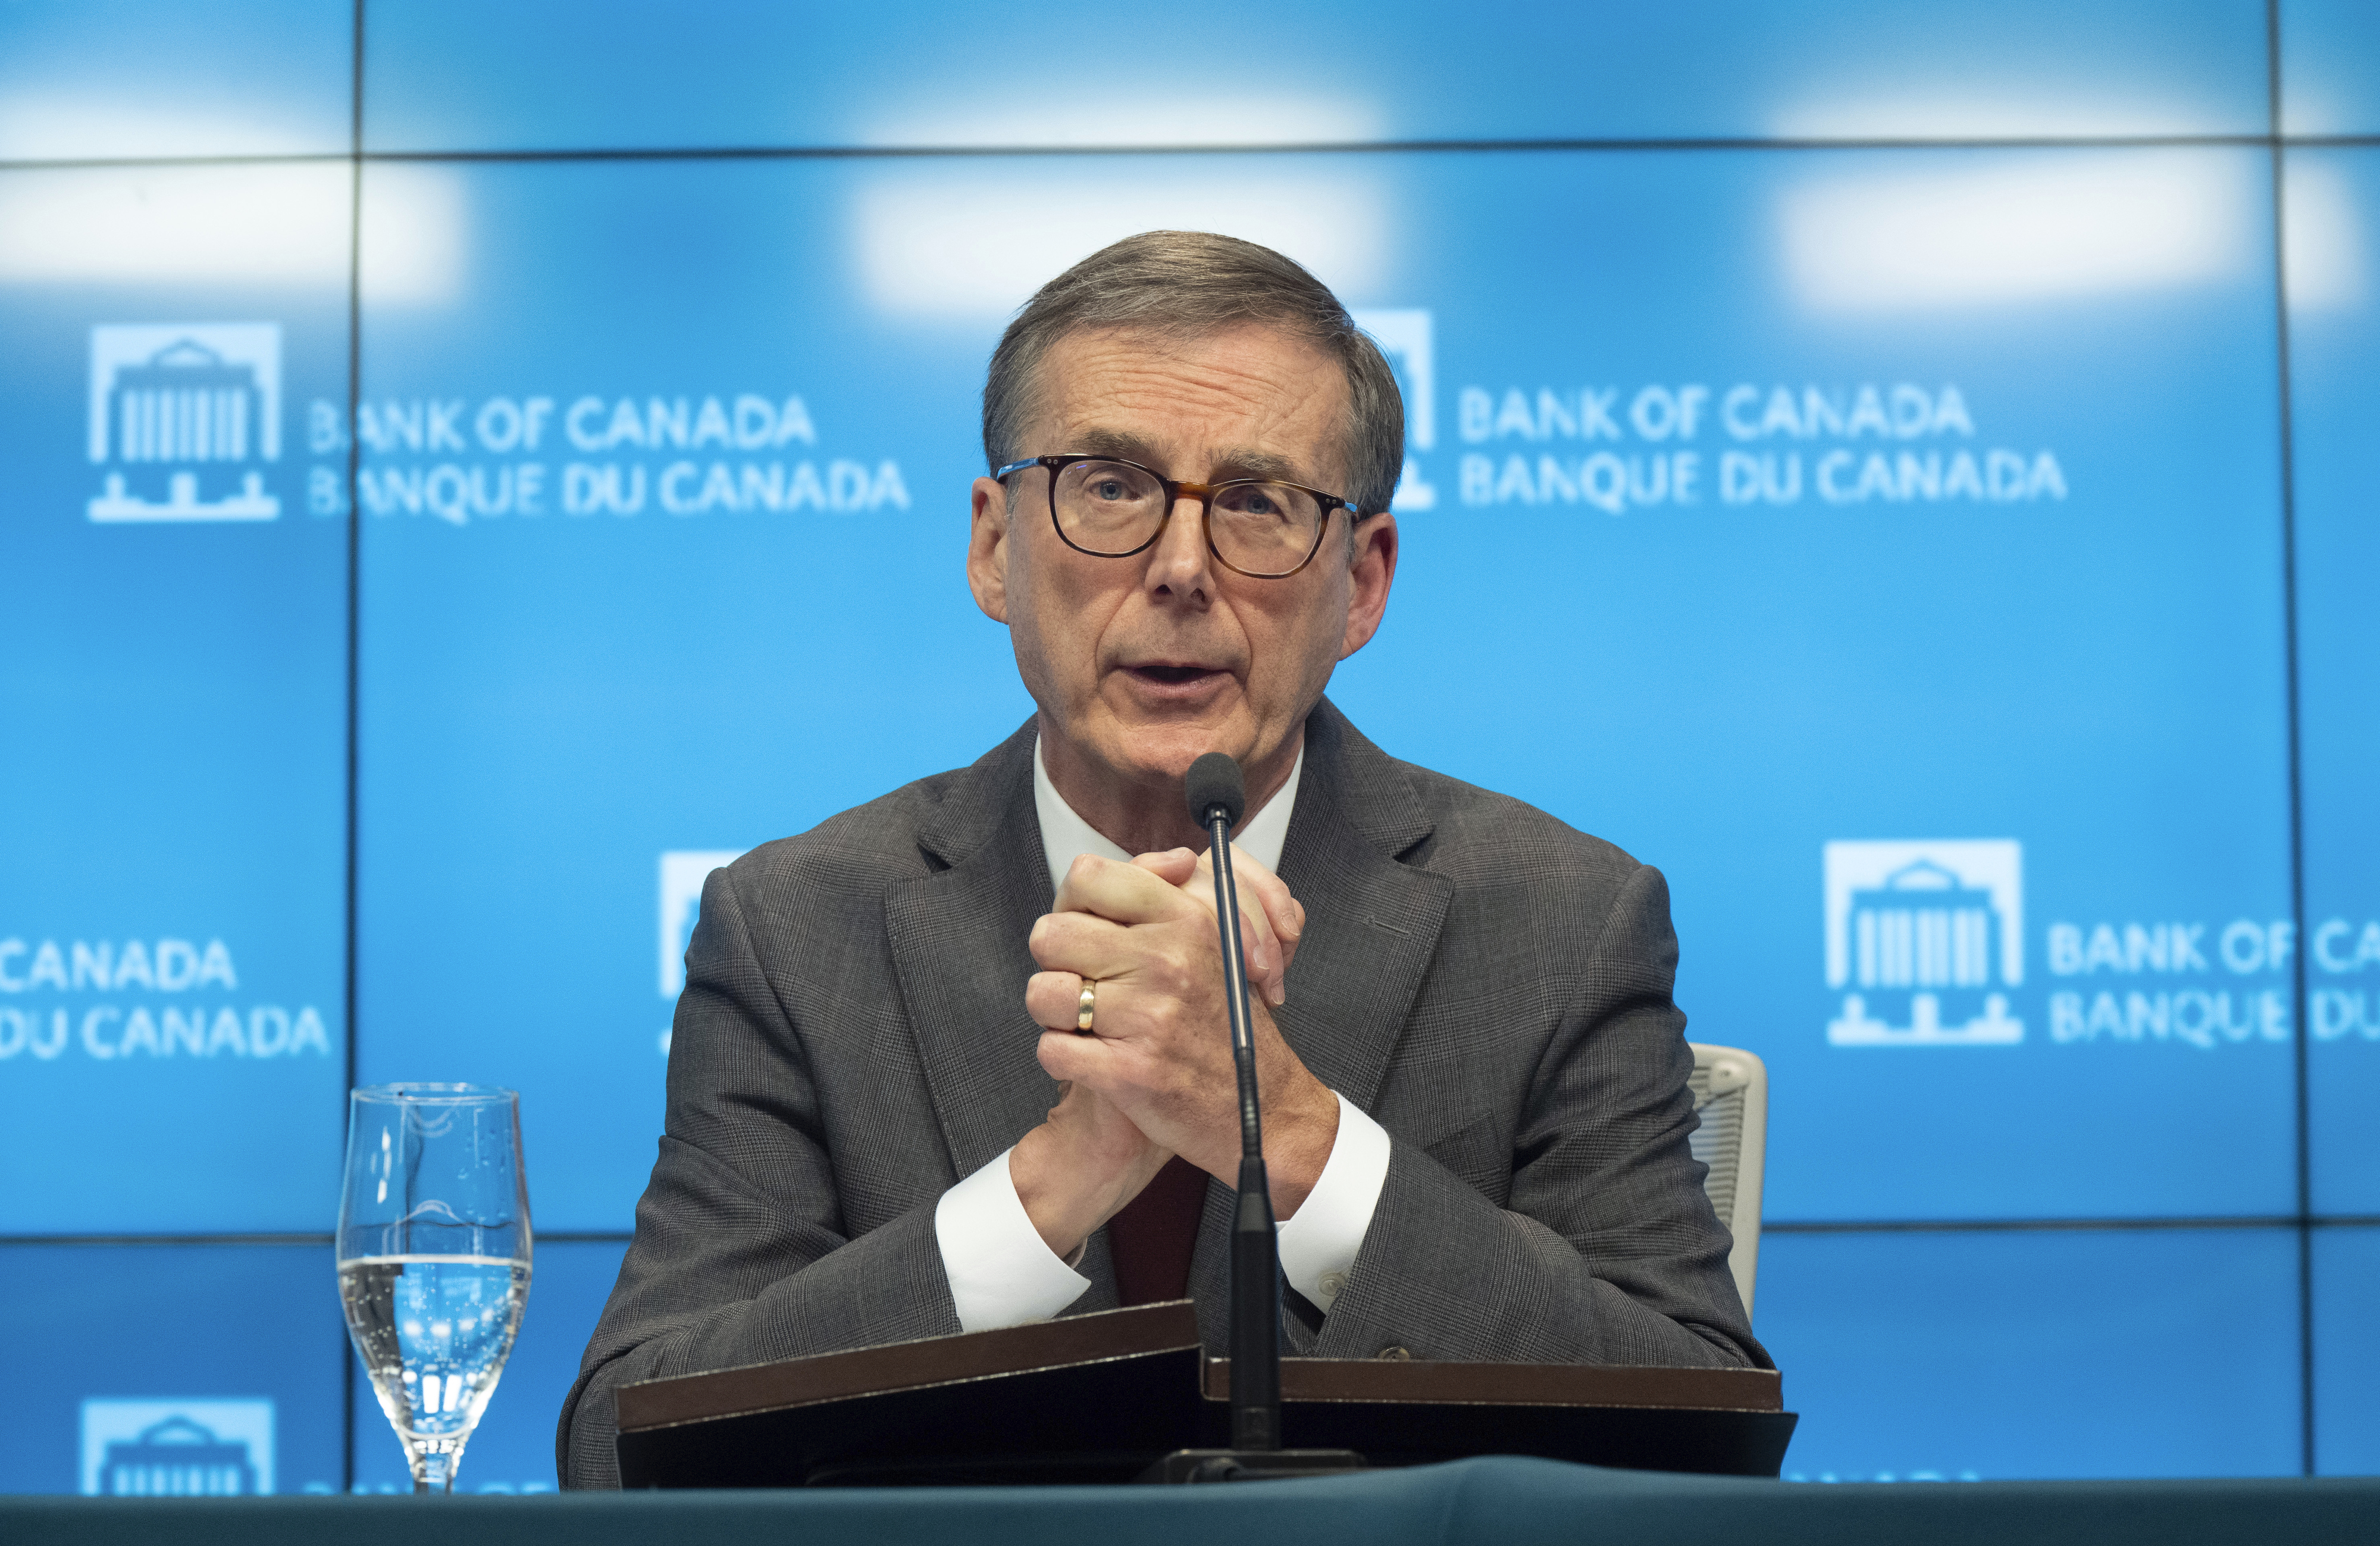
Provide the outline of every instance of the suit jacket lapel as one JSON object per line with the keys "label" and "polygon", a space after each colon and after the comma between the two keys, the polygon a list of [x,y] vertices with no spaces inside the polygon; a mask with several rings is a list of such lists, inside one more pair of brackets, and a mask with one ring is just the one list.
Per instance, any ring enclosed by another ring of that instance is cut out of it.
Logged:
{"label": "suit jacket lapel", "polygon": [[1039,1031],[1024,1008],[1025,981],[1037,969],[1026,947],[1030,928],[1053,902],[1032,794],[1031,765],[1035,729],[1031,722],[968,770],[945,796],[940,814],[922,825],[918,841],[931,862],[948,867],[892,887],[885,901],[888,939],[905,1010],[941,1126],[960,1178],[989,1163],[1042,1120],[1057,1098],[1056,1086],[1034,1058]]}
{"label": "suit jacket lapel", "polygon": [[1378,1090],[1402,1027],[1426,974],[1452,897],[1451,882],[1432,871],[1398,861],[1431,835],[1430,819],[1390,759],[1365,738],[1325,699],[1307,719],[1307,763],[1282,852],[1281,877],[1307,909],[1307,929],[1287,979],[1288,1003],[1272,1013],[1287,1042],[1318,1077],[1358,1106],[1368,1109]]}

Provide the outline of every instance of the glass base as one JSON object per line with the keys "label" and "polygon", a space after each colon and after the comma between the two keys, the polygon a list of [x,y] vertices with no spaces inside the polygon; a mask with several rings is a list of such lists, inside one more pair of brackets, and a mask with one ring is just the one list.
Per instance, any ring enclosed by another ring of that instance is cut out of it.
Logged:
{"label": "glass base", "polygon": [[414,1493],[452,1493],[467,1436],[424,1443],[400,1433],[413,1481]]}

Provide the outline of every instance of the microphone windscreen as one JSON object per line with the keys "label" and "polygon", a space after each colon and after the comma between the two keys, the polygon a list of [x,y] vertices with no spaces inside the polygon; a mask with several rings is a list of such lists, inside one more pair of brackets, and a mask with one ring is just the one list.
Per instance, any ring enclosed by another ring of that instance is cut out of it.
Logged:
{"label": "microphone windscreen", "polygon": [[1208,823],[1209,811],[1218,805],[1223,807],[1229,826],[1238,826],[1245,808],[1245,789],[1241,769],[1234,760],[1221,752],[1211,752],[1199,757],[1188,770],[1185,785],[1188,807],[1192,819],[1203,827]]}

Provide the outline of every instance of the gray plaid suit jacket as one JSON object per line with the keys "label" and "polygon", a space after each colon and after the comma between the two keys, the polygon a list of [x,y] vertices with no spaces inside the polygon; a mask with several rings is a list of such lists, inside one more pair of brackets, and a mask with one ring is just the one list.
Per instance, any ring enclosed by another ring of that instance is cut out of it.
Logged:
{"label": "gray plaid suit jacket", "polygon": [[[1351,1281],[1327,1317],[1290,1293],[1285,1351],[1312,1357],[1767,1367],[1726,1266],[1730,1241],[1701,1192],[1682,1015],[1670,999],[1676,951],[1660,873],[1525,805],[1388,758],[1325,700],[1307,720],[1306,759],[1279,871],[1309,913],[1277,1024],[1312,1072],[1379,1121],[1393,1141],[1388,1175]],[[1038,1029],[1023,1010],[1029,928],[1053,901],[1032,797],[1030,723],[971,767],[925,779],[739,859],[708,879],[674,1027],[664,1135],[622,1271],[560,1418],[556,1458],[565,1486],[615,1486],[613,1392],[631,1382],[958,1332],[933,1224],[938,1197],[1041,1122],[1057,1091],[1034,1057]],[[1205,1341],[1223,1348],[1229,1189],[1211,1181],[1190,1279]],[[1114,1308],[1116,1293],[1102,1231],[1080,1267],[1093,1284],[1068,1313]]]}

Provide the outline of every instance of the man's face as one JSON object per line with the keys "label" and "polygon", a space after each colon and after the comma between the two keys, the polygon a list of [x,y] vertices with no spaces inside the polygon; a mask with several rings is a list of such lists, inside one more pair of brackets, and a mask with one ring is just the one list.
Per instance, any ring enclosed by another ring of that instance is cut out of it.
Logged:
{"label": "man's face", "polygon": [[[1153,547],[1126,558],[1091,556],[1070,548],[1052,528],[1046,470],[1036,469],[1012,476],[1014,497],[987,478],[977,481],[969,575],[979,605],[1011,627],[1020,676],[1067,748],[1044,748],[1055,772],[1062,754],[1133,785],[1176,785],[1197,755],[1221,749],[1257,772],[1282,757],[1337,662],[1362,646],[1377,628],[1395,562],[1395,528],[1386,515],[1368,520],[1350,565],[1345,511],[1333,512],[1314,561],[1288,578],[1252,578],[1223,566],[1207,547],[1195,498],[1181,501]],[[1132,331],[1084,332],[1061,338],[1040,363],[1038,413],[1020,454],[1099,453],[1138,461],[1172,480],[1208,483],[1246,476],[1274,477],[1344,495],[1348,389],[1340,365],[1301,340],[1254,325],[1184,342]]]}

